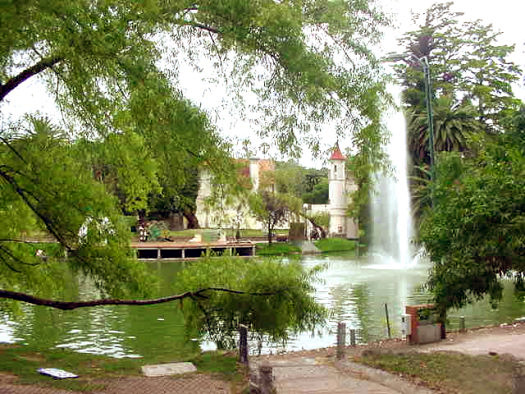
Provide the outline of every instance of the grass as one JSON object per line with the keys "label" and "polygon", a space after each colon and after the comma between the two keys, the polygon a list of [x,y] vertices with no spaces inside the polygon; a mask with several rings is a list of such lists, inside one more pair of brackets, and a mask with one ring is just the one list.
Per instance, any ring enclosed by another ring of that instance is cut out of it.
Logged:
{"label": "grass", "polygon": [[315,246],[320,250],[327,253],[330,252],[336,252],[351,251],[355,250],[356,246],[356,241],[349,240],[340,238],[324,238],[326,239],[321,239],[315,242]]}
{"label": "grass", "polygon": [[[17,384],[29,384],[67,390],[87,391],[104,390],[104,384],[100,382],[103,379],[120,377],[130,375],[141,375],[140,368],[144,364],[166,362],[189,361],[195,364],[199,372],[205,373],[218,374],[221,379],[231,381],[240,381],[242,376],[237,367],[236,357],[232,354],[217,352],[206,352],[185,360],[151,360],[123,358],[119,359],[87,354],[82,354],[60,349],[41,350],[19,345],[0,345],[0,371],[18,376]],[[38,373],[37,368],[59,368],[80,375],[77,379],[56,380]]]}
{"label": "grass", "polygon": [[454,393],[458,392],[478,394],[501,393],[512,393],[512,379],[517,367],[517,362],[511,358],[496,356],[472,356],[451,352],[419,353],[414,352],[400,353],[370,351],[363,354],[357,361],[373,367],[398,374],[434,389],[447,393]]}
{"label": "grass", "polygon": [[294,254],[301,253],[301,249],[297,246],[290,243],[284,243],[281,242],[277,243],[272,243],[271,245],[267,244],[256,244],[256,254],[262,256],[277,256]]}

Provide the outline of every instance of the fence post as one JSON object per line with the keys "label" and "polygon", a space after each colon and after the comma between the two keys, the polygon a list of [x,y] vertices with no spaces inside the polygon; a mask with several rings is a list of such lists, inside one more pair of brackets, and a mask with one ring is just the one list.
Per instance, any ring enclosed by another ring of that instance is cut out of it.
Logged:
{"label": "fence post", "polygon": [[244,325],[240,324],[239,327],[239,360],[242,364],[247,365],[248,365],[248,353],[247,332],[247,327]]}
{"label": "fence post", "polygon": [[352,346],[356,346],[356,330],[354,329],[350,329],[350,345]]}
{"label": "fence post", "polygon": [[391,331],[389,319],[388,307],[386,303],[385,302],[385,307],[386,321],[388,334],[388,338],[391,339]]}
{"label": "fence post", "polygon": [[460,316],[459,326],[459,330],[460,332],[464,332],[466,331],[465,328],[465,318],[464,316]]}
{"label": "fence post", "polygon": [[269,394],[273,393],[273,370],[271,366],[267,364],[263,364],[259,366],[259,388],[261,394]]}
{"label": "fence post", "polygon": [[346,327],[346,323],[340,322],[338,323],[337,332],[337,357],[338,359],[342,359],[344,357],[345,353]]}

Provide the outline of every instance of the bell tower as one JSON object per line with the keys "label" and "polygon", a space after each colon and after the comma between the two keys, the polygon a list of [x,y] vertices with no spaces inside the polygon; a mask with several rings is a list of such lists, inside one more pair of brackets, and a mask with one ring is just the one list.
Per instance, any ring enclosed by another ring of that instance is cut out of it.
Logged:
{"label": "bell tower", "polygon": [[345,166],[346,158],[341,152],[338,143],[337,143],[329,160],[330,164],[329,183],[329,205],[330,221],[329,232],[331,237],[346,237],[346,211],[347,207],[346,186],[346,171]]}

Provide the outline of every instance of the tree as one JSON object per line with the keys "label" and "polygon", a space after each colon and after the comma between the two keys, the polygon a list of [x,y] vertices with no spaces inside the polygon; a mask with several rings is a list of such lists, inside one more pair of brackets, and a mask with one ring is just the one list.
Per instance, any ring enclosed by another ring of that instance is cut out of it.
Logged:
{"label": "tree", "polygon": [[432,211],[428,211],[421,226],[420,237],[434,264],[428,284],[443,316],[447,308],[458,308],[487,294],[495,301],[501,297],[502,286],[499,280],[503,276],[511,277],[522,286],[525,272],[525,194],[525,162],[524,127],[518,121],[523,118],[517,114],[513,128],[491,142],[481,138],[476,141],[476,155],[467,159],[455,153],[440,155],[437,183],[434,192],[436,203]]}
{"label": "tree", "polygon": [[[512,94],[512,83],[520,79],[521,69],[508,59],[515,47],[495,43],[501,33],[494,32],[491,25],[483,25],[481,21],[465,21],[462,13],[451,11],[452,2],[434,4],[424,14],[419,16],[421,23],[419,29],[407,33],[400,42],[405,48],[403,62],[397,65],[396,71],[405,89],[403,93],[404,102],[409,111],[409,138],[414,161],[418,165],[428,162],[426,127],[421,127],[426,116],[423,71],[420,59],[427,58],[431,74],[432,104],[436,111],[436,135],[443,143],[436,145],[435,150],[465,150],[467,145],[464,137],[465,133],[478,132],[484,130],[491,133],[501,131],[501,122],[509,111],[518,109],[520,103]],[[461,127],[447,127],[451,119],[456,123],[461,122]]]}
{"label": "tree", "polygon": [[310,204],[328,204],[329,198],[329,183],[327,178],[324,178],[318,182],[313,188],[311,192],[304,193],[302,196],[304,202]]}
{"label": "tree", "polygon": [[[33,247],[21,241],[22,232],[40,230],[50,234],[68,254],[67,265],[93,277],[104,295],[122,296],[146,291],[150,287],[146,270],[131,254],[127,230],[120,225],[117,199],[107,192],[112,187],[126,210],[140,209],[144,203],[142,185],[153,191],[160,185],[163,196],[174,198],[182,195],[189,182],[188,170],[204,163],[219,175],[229,165],[225,159],[228,147],[217,134],[205,113],[182,96],[174,62],[161,69],[162,54],[171,50],[168,43],[176,43],[172,59],[179,57],[217,60],[217,67],[230,75],[239,88],[249,86],[259,97],[260,118],[282,149],[293,149],[301,138],[321,127],[322,121],[335,119],[343,130],[361,129],[354,137],[360,147],[380,133],[378,102],[384,84],[376,75],[377,64],[367,45],[379,37],[378,26],[385,21],[370,2],[312,0],[301,2],[216,0],[160,2],[102,1],[73,0],[69,1],[10,1],[3,4],[0,14],[0,34],[3,44],[0,50],[0,103],[8,106],[10,95],[29,79],[42,79],[57,103],[70,134],[67,139],[37,132],[37,124],[8,124],[2,132],[0,213],[8,226],[3,230],[0,281],[4,287],[45,294],[44,289],[64,266],[57,259],[37,260]],[[82,138],[114,151],[122,161],[112,171],[118,183],[93,180],[93,168],[70,153],[69,144]],[[127,156],[138,149],[152,164],[147,171],[141,172]],[[89,235],[81,242],[77,233],[85,223]],[[144,176],[154,171],[158,182],[148,181]]]}
{"label": "tree", "polygon": [[196,297],[195,302],[184,306],[183,311],[188,332],[199,332],[201,336],[205,335],[223,348],[236,347],[239,323],[245,325],[258,340],[284,341],[291,333],[312,330],[318,324],[323,322],[328,312],[314,300],[312,282],[316,280],[319,268],[305,271],[298,262],[285,263],[268,260],[254,264],[250,261],[225,257],[218,260],[205,259],[181,272],[178,283],[178,290],[183,291],[206,288],[241,288],[246,290],[246,294],[236,294],[226,291],[205,293],[206,297]]}
{"label": "tree", "polygon": [[250,198],[250,204],[252,211],[256,218],[264,224],[267,232],[268,242],[271,245],[276,225],[277,226],[284,223],[288,217],[290,210],[287,202],[284,196],[276,193],[265,190],[252,194]]}

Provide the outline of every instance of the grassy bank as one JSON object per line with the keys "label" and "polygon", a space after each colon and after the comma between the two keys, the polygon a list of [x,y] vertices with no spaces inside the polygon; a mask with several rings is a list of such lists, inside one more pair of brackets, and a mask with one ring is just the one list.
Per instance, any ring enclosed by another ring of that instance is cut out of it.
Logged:
{"label": "grassy bank", "polygon": [[335,252],[341,252],[352,251],[356,249],[357,242],[356,241],[339,238],[326,238],[318,240],[314,243],[316,247],[324,253]]}
{"label": "grassy bank", "polygon": [[517,361],[509,357],[491,356],[472,356],[451,352],[419,353],[414,352],[396,353],[389,351],[365,351],[362,356],[357,359],[361,363],[393,373],[418,383],[422,383],[428,387],[446,393],[470,393],[477,394],[508,393],[512,392],[512,378],[517,366]]}
{"label": "grassy bank", "polygon": [[302,250],[298,246],[288,243],[278,242],[280,243],[272,243],[271,245],[267,244],[256,244],[256,254],[260,256],[277,256],[295,254],[300,254]]}
{"label": "grassy bank", "polygon": [[[182,360],[164,359],[151,360],[124,358],[119,359],[87,354],[82,354],[60,349],[46,349],[45,351],[18,345],[0,345],[0,371],[17,376],[16,384],[28,384],[59,389],[85,391],[103,390],[105,386],[102,380],[126,376],[141,375],[140,367],[149,363],[161,363],[166,362],[189,361],[195,364],[199,372],[213,374],[224,380],[233,381],[241,381],[242,375],[238,370],[235,356],[216,352],[208,352],[196,355],[189,359]],[[37,372],[38,368],[60,368],[80,376],[76,379],[55,380]]]}

